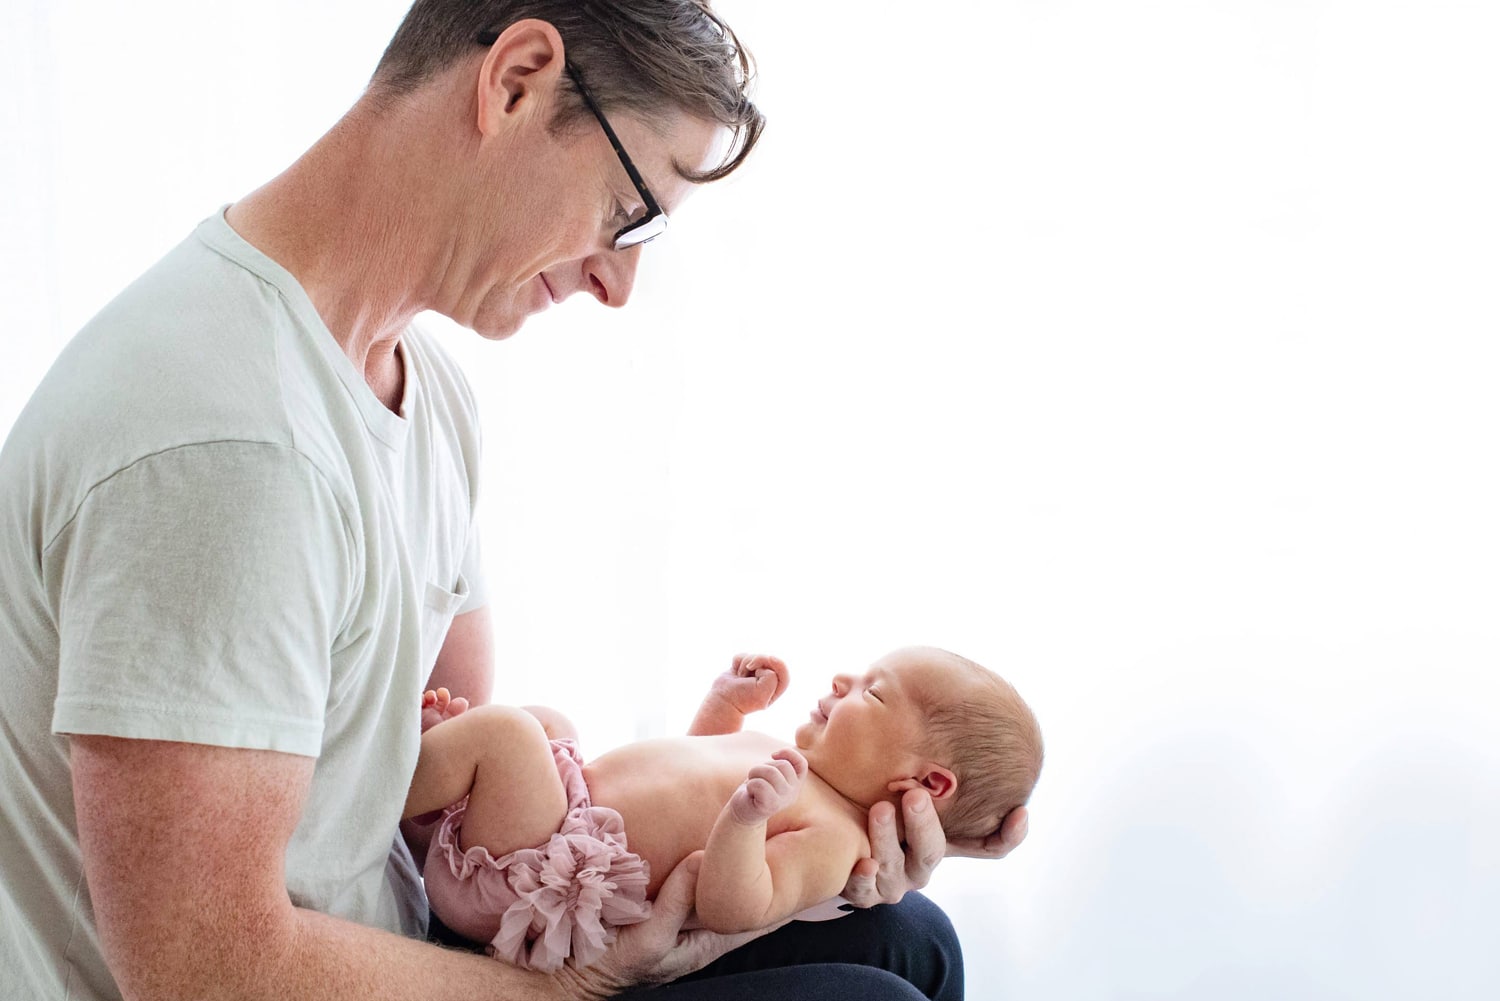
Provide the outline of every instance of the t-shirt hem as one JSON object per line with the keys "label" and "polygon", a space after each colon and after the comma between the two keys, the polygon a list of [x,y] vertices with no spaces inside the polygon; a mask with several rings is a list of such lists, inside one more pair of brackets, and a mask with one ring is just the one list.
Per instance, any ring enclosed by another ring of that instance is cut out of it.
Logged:
{"label": "t-shirt hem", "polygon": [[254,716],[184,707],[169,709],[161,706],[133,707],[116,702],[105,704],[75,699],[59,699],[55,706],[51,730],[58,735],[92,735],[192,743],[234,748],[266,750],[317,758],[321,750],[323,725],[321,720],[314,721],[292,717]]}

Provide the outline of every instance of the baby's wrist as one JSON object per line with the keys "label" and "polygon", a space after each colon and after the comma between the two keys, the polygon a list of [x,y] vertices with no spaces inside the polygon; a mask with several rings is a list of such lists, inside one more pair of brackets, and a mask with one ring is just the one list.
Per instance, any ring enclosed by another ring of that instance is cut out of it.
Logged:
{"label": "baby's wrist", "polygon": [[731,821],[736,825],[747,828],[763,827],[767,824],[771,814],[765,813],[763,809],[751,804],[743,804],[738,797],[733,797],[725,807]]}
{"label": "baby's wrist", "polygon": [[696,716],[699,725],[709,728],[706,732],[723,733],[738,731],[746,714],[739,709],[723,694],[712,690],[705,698]]}

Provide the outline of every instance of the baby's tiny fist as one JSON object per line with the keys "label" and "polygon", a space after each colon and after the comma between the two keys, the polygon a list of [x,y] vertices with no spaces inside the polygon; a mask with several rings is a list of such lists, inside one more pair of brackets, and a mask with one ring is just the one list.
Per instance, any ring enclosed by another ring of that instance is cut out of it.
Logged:
{"label": "baby's tiny fist", "polygon": [[738,823],[749,825],[759,825],[795,802],[806,769],[805,760],[796,751],[778,751],[771,761],[752,767],[746,781],[736,790],[729,803],[731,814]]}

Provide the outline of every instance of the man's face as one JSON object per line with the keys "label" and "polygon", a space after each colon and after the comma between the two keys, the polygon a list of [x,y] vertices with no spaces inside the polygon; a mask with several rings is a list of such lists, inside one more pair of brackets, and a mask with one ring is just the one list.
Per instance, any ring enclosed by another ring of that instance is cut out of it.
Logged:
{"label": "man's face", "polygon": [[875,662],[863,675],[835,675],[830,693],[820,699],[809,720],[797,729],[794,741],[807,757],[810,767],[844,794],[866,805],[890,797],[889,783],[914,772],[922,759],[918,750],[923,738],[923,718],[919,696],[945,680],[942,666],[911,650],[899,650]]}
{"label": "man's face", "polygon": [[[508,196],[477,242],[490,249],[475,256],[468,285],[450,316],[488,338],[501,340],[515,332],[527,317],[582,290],[608,306],[621,307],[629,300],[643,246],[616,252],[612,246],[617,230],[645,213],[645,205],[601,128],[590,118],[564,134],[554,136],[542,128],[525,138],[523,166],[494,181],[506,185]],[[654,198],[669,217],[695,187],[679,175],[673,161],[695,169],[707,163],[719,134],[719,127],[677,113],[655,123],[655,128],[628,113],[610,114],[611,124]]]}

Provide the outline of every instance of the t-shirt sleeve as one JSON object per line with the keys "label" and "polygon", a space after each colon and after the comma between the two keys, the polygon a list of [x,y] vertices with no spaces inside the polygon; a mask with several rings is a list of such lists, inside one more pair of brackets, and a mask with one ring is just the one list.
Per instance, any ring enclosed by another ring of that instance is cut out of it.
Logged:
{"label": "t-shirt sleeve", "polygon": [[460,565],[460,572],[468,588],[467,596],[455,614],[460,615],[482,608],[488,603],[487,586],[485,576],[480,536],[476,519],[470,526],[467,546]]}
{"label": "t-shirt sleeve", "polygon": [[349,607],[354,577],[354,541],[331,488],[306,457],[285,446],[250,442],[217,442],[179,447],[143,458],[95,486],[44,556],[58,576],[59,681],[52,731],[178,741],[318,756],[331,675],[332,651]]}

